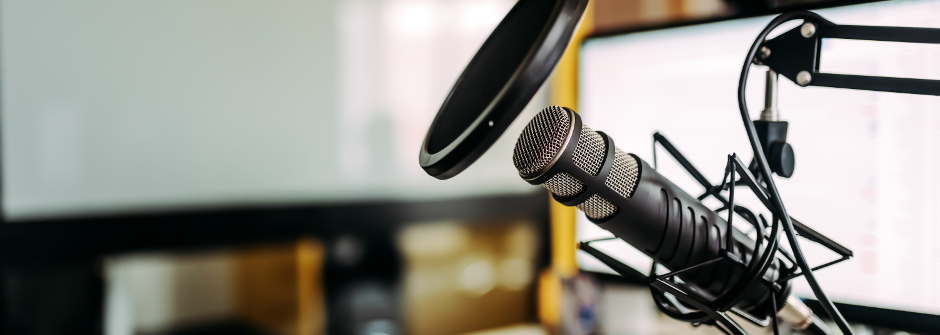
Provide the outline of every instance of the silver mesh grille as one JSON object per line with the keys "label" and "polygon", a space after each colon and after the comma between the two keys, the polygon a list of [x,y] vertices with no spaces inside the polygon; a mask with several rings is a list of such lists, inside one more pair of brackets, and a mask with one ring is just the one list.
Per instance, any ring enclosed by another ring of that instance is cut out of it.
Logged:
{"label": "silver mesh grille", "polygon": [[617,207],[600,195],[594,194],[584,202],[578,205],[577,208],[583,211],[588,218],[595,219],[603,219],[613,214],[617,211]]}
{"label": "silver mesh grille", "polygon": [[584,171],[593,175],[597,175],[602,165],[606,152],[606,145],[602,136],[588,127],[583,125],[581,133],[575,150],[573,154],[573,163]]}
{"label": "silver mesh grille", "polygon": [[564,109],[557,106],[551,106],[544,109],[529,122],[522,132],[518,140],[513,153],[513,162],[516,168],[525,176],[539,171],[548,165],[558,152],[564,143],[567,135],[569,126],[572,121]]}
{"label": "silver mesh grille", "polygon": [[610,172],[605,182],[606,186],[612,189],[625,198],[629,198],[635,187],[637,182],[638,172],[638,163],[634,157],[625,153],[618,148],[615,152],[614,162]]}
{"label": "silver mesh grille", "polygon": [[[531,175],[544,169],[557,155],[568,138],[568,129],[573,121],[566,110],[555,105],[542,110],[524,129],[514,149],[513,158],[514,165],[524,175]],[[583,125],[572,158],[574,164],[587,173],[597,175],[601,169],[606,153],[606,145],[603,136]],[[619,149],[615,149],[614,161],[609,174],[604,184],[624,198],[629,198],[634,190],[638,181],[639,163],[634,157],[625,153]],[[575,196],[584,190],[584,183],[568,173],[559,172],[541,185],[558,196],[567,197]],[[602,196],[595,194],[577,206],[590,219],[604,219],[617,212],[618,207]]]}
{"label": "silver mesh grille", "polygon": [[541,185],[543,186],[554,194],[564,197],[569,197],[579,194],[583,188],[583,184],[581,182],[570,175],[562,172],[557,174]]}

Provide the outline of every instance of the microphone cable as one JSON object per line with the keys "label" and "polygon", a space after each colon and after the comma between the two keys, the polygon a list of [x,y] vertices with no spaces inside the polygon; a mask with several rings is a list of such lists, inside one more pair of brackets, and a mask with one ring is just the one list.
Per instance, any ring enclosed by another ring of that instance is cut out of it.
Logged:
{"label": "microphone cable", "polygon": [[765,176],[765,181],[770,198],[771,204],[775,206],[773,215],[779,217],[773,220],[772,239],[780,239],[776,234],[776,228],[779,222],[783,222],[789,244],[793,252],[793,256],[820,304],[844,334],[849,335],[853,334],[852,330],[835,305],[823,291],[812,272],[811,268],[806,261],[799,245],[791,219],[787,213],[771,174],[768,162],[759,142],[754,125],[750,117],[746,102],[745,91],[750,68],[762,44],[771,31],[787,21],[799,19],[812,19],[821,22],[830,22],[817,14],[806,11],[801,11],[782,14],[774,18],[761,32],[748,51],[742,70],[738,85],[738,103],[741,116],[760,172]]}

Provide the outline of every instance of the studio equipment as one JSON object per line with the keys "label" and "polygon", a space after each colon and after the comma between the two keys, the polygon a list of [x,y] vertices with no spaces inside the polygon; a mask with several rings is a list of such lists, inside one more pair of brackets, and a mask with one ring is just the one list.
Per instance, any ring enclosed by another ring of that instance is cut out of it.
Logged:
{"label": "studio equipment", "polygon": [[[822,38],[834,38],[940,44],[940,29],[836,25],[811,12],[794,12],[777,16],[763,29],[746,53],[737,91],[739,110],[754,157],[747,165],[735,154],[729,154],[723,180],[714,186],[659,132],[653,138],[707,191],[695,197],[680,189],[635,155],[623,153],[605,133],[588,128],[574,110],[555,106],[546,108],[524,127],[512,158],[523,180],[549,189],[557,202],[579,208],[594,223],[650,256],[654,262],[647,279],[657,307],[672,318],[697,324],[714,325],[728,334],[743,335],[747,333],[730,317],[731,313],[759,326],[772,326],[776,335],[778,318],[798,330],[821,335],[829,331],[791,292],[792,280],[804,276],[823,309],[845,335],[853,332],[816,280],[812,272],[851,258],[852,251],[788,215],[772,175],[788,178],[795,172],[795,151],[787,142],[788,123],[780,120],[776,108],[777,73],[801,86],[819,86],[917,94],[940,95],[940,81],[820,73],[818,69]],[[429,175],[445,180],[460,173],[482,155],[510,125],[556,66],[573,35],[587,5],[587,0],[522,0],[517,2],[476,54],[457,81],[432,122],[421,148],[418,162]],[[744,94],[749,71],[752,65],[768,66],[765,108],[757,121],[751,121]],[[820,244],[839,255],[839,259],[813,267],[806,262],[797,237]],[[770,215],[769,219],[735,202],[735,188],[744,187],[755,194]],[[579,247],[622,275],[637,271],[590,246],[593,241],[583,241]],[[803,24],[769,40],[770,31],[790,20],[803,20]],[[754,239],[731,225],[736,215],[755,230]],[[700,202],[711,196],[722,205],[713,211]],[[784,233],[790,250],[779,243]],[[672,272],[659,274],[660,265]]]}
{"label": "studio equipment", "polygon": [[[625,153],[615,146],[612,138],[602,132],[595,132],[581,122],[580,116],[571,109],[552,106],[545,109],[529,122],[521,134],[514,150],[513,161],[522,178],[531,184],[541,185],[550,191],[557,202],[581,209],[590,221],[650,256],[655,261],[650,278],[653,297],[663,312],[677,319],[698,324],[719,324],[731,333],[744,332],[724,312],[729,311],[761,326],[776,325],[774,315],[778,315],[798,330],[812,329],[814,334],[826,334],[828,329],[798,299],[790,298],[791,288],[790,280],[796,271],[792,257],[780,248],[783,258],[774,258],[766,251],[777,248],[776,243],[763,240],[762,235],[755,241],[731,225],[732,215],[727,221],[717,214],[731,207],[760,233],[768,229],[767,219],[741,206],[734,206],[734,194],[729,185],[730,196],[727,200],[720,194],[714,195],[726,205],[715,212],[669,181],[637,156]],[[627,266],[593,248],[590,241],[581,243],[581,248],[619,273],[629,277]],[[760,187],[737,157],[732,154],[727,172],[724,181],[733,180],[735,172],[742,174],[741,182]],[[677,271],[655,276],[656,263]]]}

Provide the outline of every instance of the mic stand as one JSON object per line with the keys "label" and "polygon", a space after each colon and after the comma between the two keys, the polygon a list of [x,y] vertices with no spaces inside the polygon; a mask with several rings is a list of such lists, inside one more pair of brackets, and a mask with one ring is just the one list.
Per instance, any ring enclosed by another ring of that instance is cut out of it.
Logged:
{"label": "mic stand", "polygon": [[778,16],[793,19],[804,19],[803,24],[769,40],[759,40],[759,56],[754,60],[787,78],[800,86],[815,86],[926,95],[940,95],[940,80],[902,78],[856,75],[821,73],[819,69],[822,39],[826,38],[931,44],[940,44],[940,29],[931,28],[837,25],[812,12],[797,12]]}
{"label": "mic stand", "polygon": [[[792,176],[795,166],[795,155],[793,149],[787,142],[788,122],[780,120],[780,112],[777,107],[778,83],[778,75],[775,71],[768,69],[766,77],[765,100],[765,106],[758,120],[753,121],[762,149],[769,155],[768,160],[772,172],[787,179]],[[759,183],[764,184],[767,177],[759,170],[756,157],[750,163],[748,167],[756,177]]]}
{"label": "mic stand", "polygon": [[[776,214],[781,215],[785,231],[801,271],[822,306],[844,334],[852,334],[852,330],[819,285],[803,256],[796,238],[795,230],[799,223],[788,216],[771,174],[771,167],[765,155],[755,124],[749,120],[745,91],[749,71],[752,63],[762,64],[801,86],[817,86],[928,95],[940,95],[940,80],[933,80],[819,73],[819,65],[822,38],[940,44],[940,29],[924,28],[837,25],[814,13],[805,11],[782,14],[773,19],[761,32],[748,51],[739,80],[738,97],[739,109],[757,164],[758,172],[766,177],[765,182]],[[767,39],[771,31],[787,21],[802,19],[803,24],[771,39]],[[843,258],[852,257],[846,248],[839,253]]]}

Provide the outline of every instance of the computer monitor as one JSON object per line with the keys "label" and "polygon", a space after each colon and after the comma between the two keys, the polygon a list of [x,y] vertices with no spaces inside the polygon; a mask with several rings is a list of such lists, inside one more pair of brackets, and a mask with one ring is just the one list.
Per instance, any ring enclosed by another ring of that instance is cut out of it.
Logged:
{"label": "computer monitor", "polygon": [[[794,217],[855,251],[853,259],[816,272],[822,287],[836,302],[940,315],[940,225],[940,119],[939,97],[823,88],[801,88],[781,76],[779,87],[779,107],[782,119],[789,122],[789,140],[796,153],[796,170],[791,179],[776,178],[785,205]],[[764,16],[590,38],[581,47],[579,86],[580,110],[587,125],[612,136],[620,148],[654,164],[652,133],[657,131],[667,137],[714,185],[722,178],[728,155],[736,152],[746,163],[752,156],[737,105],[737,85],[746,52],[771,17]],[[822,46],[821,72],[915,78],[940,79],[940,45],[931,45],[825,39]],[[838,24],[927,27],[940,27],[940,1],[892,1],[817,10],[820,15]],[[692,195],[700,195],[704,190],[661,147],[658,153],[658,170]],[[650,259],[620,240],[595,245],[644,272],[650,270]],[[754,120],[763,108],[764,67],[753,67],[748,83],[747,101]],[[799,241],[811,265],[821,265],[838,256],[807,240]],[[586,240],[610,235],[581,216],[578,226],[579,239]],[[610,271],[586,254],[578,254],[583,270]],[[804,280],[796,280],[795,291],[798,296],[813,297]],[[744,199],[751,209],[764,209],[753,199]],[[797,25],[797,21],[776,31],[781,32]]]}

